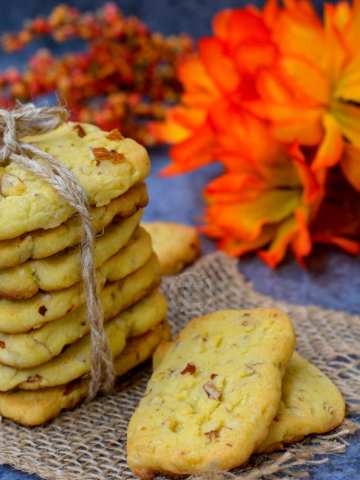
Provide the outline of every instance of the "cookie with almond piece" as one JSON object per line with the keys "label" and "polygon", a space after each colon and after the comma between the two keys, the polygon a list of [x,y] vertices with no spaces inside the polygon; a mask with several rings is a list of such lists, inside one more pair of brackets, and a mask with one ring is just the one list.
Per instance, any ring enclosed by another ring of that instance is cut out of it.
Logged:
{"label": "cookie with almond piece", "polygon": [[200,242],[197,230],[193,227],[175,223],[155,222],[153,223],[145,223],[142,225],[148,232],[151,236],[154,250],[159,259],[162,275],[174,275],[180,272],[188,265],[194,262],[200,256]]}
{"label": "cookie with almond piece", "polygon": [[[336,428],[343,422],[345,414],[345,402],[339,390],[326,375],[296,352],[295,352],[290,360],[283,380],[282,397],[279,409],[273,421],[267,438],[258,448],[258,452],[270,452],[282,448],[284,445],[302,440],[306,435],[326,433]],[[171,346],[171,342],[163,342],[156,350],[153,356],[153,365],[154,369],[158,368],[167,351]],[[189,372],[195,368],[190,362],[182,372]]]}
{"label": "cookie with almond piece", "polygon": [[228,310],[216,312],[190,321],[174,341],[162,347],[163,352],[142,399],[129,424],[127,448],[128,465],[141,479],[148,479],[159,473],[181,475],[228,470],[244,464],[250,456],[267,438],[271,424],[279,408],[283,376],[295,345],[295,336],[291,322],[285,314],[275,309],[255,309],[251,310]]}
{"label": "cookie with almond piece", "polygon": [[302,440],[306,436],[312,434],[326,433],[337,427],[343,422],[345,413],[345,402],[339,390],[325,374],[305,359],[295,352],[289,362],[283,382],[282,398],[279,410],[273,422],[268,436],[259,448],[258,452],[269,452],[280,448],[285,444]]}

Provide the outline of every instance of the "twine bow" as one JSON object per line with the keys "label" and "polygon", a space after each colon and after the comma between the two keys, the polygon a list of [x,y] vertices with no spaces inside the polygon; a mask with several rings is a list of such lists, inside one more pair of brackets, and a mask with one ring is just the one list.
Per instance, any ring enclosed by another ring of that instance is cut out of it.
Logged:
{"label": "twine bow", "polygon": [[87,309],[87,318],[90,330],[91,342],[91,380],[87,399],[92,399],[100,390],[109,391],[113,385],[115,376],[112,355],[104,328],[103,310],[99,299],[94,260],[94,244],[95,238],[93,230],[87,201],[85,193],[72,172],[50,155],[33,145],[21,142],[19,139],[27,135],[34,135],[50,131],[61,125],[68,117],[68,113],[65,108],[58,106],[49,108],[43,107],[38,108],[31,104],[17,106],[14,110],[10,111],[0,109],[0,131],[2,138],[2,144],[0,150],[0,165],[13,162],[30,171],[43,179],[56,190],[58,194],[76,210],[80,217],[83,230],[81,245],[81,270]]}

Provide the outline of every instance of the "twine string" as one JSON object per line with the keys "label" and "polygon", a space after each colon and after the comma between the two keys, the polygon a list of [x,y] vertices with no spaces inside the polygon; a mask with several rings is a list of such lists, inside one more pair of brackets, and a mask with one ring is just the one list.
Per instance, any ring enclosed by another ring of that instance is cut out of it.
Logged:
{"label": "twine string", "polygon": [[91,341],[91,380],[89,388],[88,399],[93,399],[100,390],[107,392],[112,388],[115,378],[112,354],[107,336],[104,329],[104,317],[99,295],[94,258],[94,251],[95,237],[92,226],[86,194],[72,172],[50,155],[32,144],[21,142],[20,138],[30,135],[34,135],[50,131],[61,125],[69,117],[66,109],[60,106],[52,107],[37,107],[32,104],[18,105],[12,112],[0,108],[0,131],[2,135],[2,144],[0,150],[0,165],[12,162],[28,170],[37,176],[45,180],[78,214],[80,218],[83,232],[81,244],[81,271],[87,310],[87,320],[89,325]]}

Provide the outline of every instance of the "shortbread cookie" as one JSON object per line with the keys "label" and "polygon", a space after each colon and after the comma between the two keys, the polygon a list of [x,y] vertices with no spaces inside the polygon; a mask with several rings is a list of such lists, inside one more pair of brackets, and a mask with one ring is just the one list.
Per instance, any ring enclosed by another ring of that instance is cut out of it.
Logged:
{"label": "shortbread cookie", "polygon": [[294,353],[288,365],[283,382],[282,398],[279,410],[272,424],[267,438],[258,449],[259,452],[270,451],[280,448],[285,444],[298,441],[310,434],[316,434],[325,433],[334,429],[343,422],[345,413],[345,405],[343,397],[331,380],[316,367],[296,353]]}
{"label": "shortbread cookie", "polygon": [[[72,312],[84,303],[84,297],[83,286],[81,282],[65,290],[48,293],[41,292],[28,300],[18,301],[12,301],[0,298],[0,333],[24,333],[34,328],[38,328],[45,323],[62,317]],[[98,270],[97,275],[99,286],[101,291],[106,281],[113,282],[120,280],[137,270],[150,260],[152,253],[150,237],[140,228],[134,238],[127,246],[109,260]],[[149,276],[159,278],[157,259],[153,261],[145,270],[144,281]]]}
{"label": "shortbread cookie", "polygon": [[229,310],[217,312],[191,321],[171,345],[149,382],[146,392],[129,424],[127,449],[129,466],[135,474],[145,479],[150,478],[156,473],[187,474],[230,469],[243,464],[266,438],[271,424],[279,408],[283,375],[294,348],[295,338],[291,322],[285,314],[275,309],[256,309],[252,310]]}
{"label": "shortbread cookie", "polygon": [[[27,390],[34,390],[66,384],[86,374],[90,369],[91,348],[90,335],[88,334],[70,345],[58,355],[47,362],[32,368],[21,369],[0,365],[0,391],[8,391],[17,387]],[[150,330],[164,319],[166,315],[166,302],[159,303],[154,307],[150,301],[146,300],[139,302],[128,311],[122,312],[105,324],[105,331],[108,337],[111,350],[114,357],[118,356],[125,347],[127,339],[133,330],[142,334],[146,328]]]}
{"label": "shortbread cookie", "polygon": [[[35,426],[43,424],[59,415],[61,411],[74,408],[78,404],[86,397],[88,386],[88,379],[80,379],[65,385],[33,391],[18,390],[14,392],[4,393],[0,393],[0,416],[10,419],[25,426]],[[141,336],[132,338],[127,343],[126,347],[115,360],[115,369],[118,376],[123,375],[136,366],[142,363],[150,357],[156,347],[161,341],[166,340],[170,337],[170,331],[166,322],[163,322],[150,331]]]}
{"label": "shortbread cookie", "polygon": [[[50,132],[35,136],[22,138],[22,141],[31,143],[52,156],[71,170],[84,190],[90,205],[100,208],[123,194],[136,184],[144,180],[149,175],[150,163],[146,150],[135,141],[127,138],[116,140],[110,139],[108,133],[92,125],[82,124],[81,128],[86,135],[79,136],[76,124],[69,122]],[[10,239],[38,229],[48,229],[57,227],[74,215],[75,211],[46,181],[14,163],[10,163],[0,169],[0,240]]]}
{"label": "shortbread cookie", "polygon": [[162,275],[173,275],[180,272],[186,266],[194,261],[200,254],[200,242],[198,233],[196,229],[192,227],[174,223],[157,222],[153,223],[144,223],[143,226],[152,237],[154,251],[158,256],[160,263]]}
{"label": "shortbread cookie", "polygon": [[[306,435],[325,433],[334,429],[343,422],[345,413],[345,402],[340,392],[330,379],[317,368],[298,354],[295,351],[288,364],[283,381],[282,396],[279,410],[271,425],[269,433],[266,439],[256,451],[261,452],[270,452],[280,448],[285,444],[302,440]],[[153,358],[153,365],[154,369],[158,368],[167,351],[171,348],[172,342],[164,342],[157,348]]]}
{"label": "shortbread cookie", "polygon": [[[11,299],[29,299],[41,290],[44,292],[50,291],[63,290],[73,285],[81,280],[81,254],[80,247],[78,246],[71,249],[43,259],[37,260],[32,260],[17,266],[8,269],[0,270],[0,297]],[[99,268],[107,261],[122,249],[128,242],[139,224],[143,211],[140,210],[130,217],[119,223],[110,225],[106,230],[103,235],[99,236],[95,243],[94,257],[95,267]]]}
{"label": "shortbread cookie", "polygon": [[[58,227],[48,230],[38,230],[14,239],[0,241],[0,269],[12,267],[19,265],[30,259],[39,259],[48,257],[68,248],[80,243],[83,231],[79,215],[75,215]],[[98,234],[105,228],[113,222],[115,223],[132,215],[138,210],[146,206],[148,202],[147,190],[145,184],[141,183],[140,185],[136,185],[123,195],[113,200],[107,206],[91,209],[91,215],[94,232]]]}
{"label": "shortbread cookie", "polygon": [[[65,346],[73,343],[89,332],[89,327],[83,311],[76,310],[71,314],[57,320],[45,324],[40,328],[24,334],[0,334],[0,363],[9,366],[20,369],[35,367],[47,362],[61,353]],[[140,283],[134,283],[130,277],[120,287],[112,298],[111,314],[120,312],[122,307],[126,308],[129,313],[132,307],[128,308],[130,302],[137,302],[151,286],[152,282],[147,281]],[[146,307],[145,310],[154,310],[163,312],[166,307],[165,299],[159,291],[155,290],[146,296],[142,301]],[[132,325],[128,336],[136,336],[145,333],[150,327],[147,322],[147,315],[145,315]],[[105,321],[110,320],[108,306],[105,313]],[[114,284],[109,289],[114,293]],[[108,302],[111,297],[107,294]]]}

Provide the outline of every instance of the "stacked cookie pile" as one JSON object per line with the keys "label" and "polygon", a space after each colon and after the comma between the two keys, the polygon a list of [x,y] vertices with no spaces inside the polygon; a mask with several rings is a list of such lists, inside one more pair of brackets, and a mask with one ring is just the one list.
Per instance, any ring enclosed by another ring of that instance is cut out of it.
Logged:
{"label": "stacked cookie pile", "polygon": [[[91,347],[81,273],[80,242],[83,234],[80,220],[73,210],[47,183],[21,167],[11,163],[0,169],[0,415],[27,425],[36,425],[56,416],[62,409],[72,407],[86,396],[89,382]],[[153,252],[150,236],[139,226],[143,210],[148,200],[144,181],[149,172],[149,160],[145,149],[132,140],[123,138],[118,131],[104,132],[91,125],[66,123],[51,132],[23,139],[51,155],[70,169],[86,193],[90,205],[93,228],[97,236],[94,257],[101,302],[104,310],[105,326],[114,359],[116,373],[120,375],[149,357],[160,340],[168,337],[168,328],[165,322],[167,304],[158,289],[160,278],[158,261]]]}
{"label": "stacked cookie pile", "polygon": [[273,309],[219,311],[190,321],[174,341],[162,343],[155,352],[154,361],[155,370],[142,399],[130,422],[128,430],[128,464],[135,474],[144,480],[152,478],[158,473],[173,475],[183,475],[225,471],[243,465],[253,453],[268,452],[281,448],[286,444],[298,441],[310,434],[328,432],[343,422],[345,411],[345,405],[341,393],[326,375],[294,351],[295,335],[291,321],[283,312]]}

